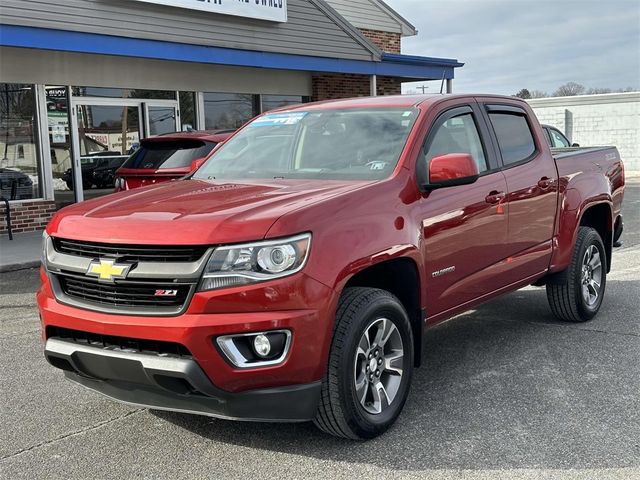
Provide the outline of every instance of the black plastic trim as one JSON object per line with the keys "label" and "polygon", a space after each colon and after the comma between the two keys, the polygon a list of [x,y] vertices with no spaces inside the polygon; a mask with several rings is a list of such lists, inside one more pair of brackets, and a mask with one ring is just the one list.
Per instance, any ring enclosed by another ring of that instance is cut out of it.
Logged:
{"label": "black plastic trim", "polygon": [[226,392],[214,385],[194,359],[173,358],[145,353],[138,353],[118,349],[76,344],[65,340],[49,339],[45,347],[45,356],[52,365],[63,370],[68,379],[120,402],[149,408],[212,416],[219,418],[252,421],[302,422],[312,420],[315,416],[320,396],[321,382],[254,390],[237,393]]}

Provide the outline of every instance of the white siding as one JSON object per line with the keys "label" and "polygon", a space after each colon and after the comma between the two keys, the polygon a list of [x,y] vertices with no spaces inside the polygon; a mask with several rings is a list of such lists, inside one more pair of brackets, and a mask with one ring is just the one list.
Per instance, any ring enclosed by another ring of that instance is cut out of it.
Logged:
{"label": "white siding", "polygon": [[552,125],[564,132],[570,140],[584,146],[612,145],[617,147],[624,162],[626,170],[630,172],[640,172],[640,92],[628,93],[534,99],[528,101],[541,123]]}

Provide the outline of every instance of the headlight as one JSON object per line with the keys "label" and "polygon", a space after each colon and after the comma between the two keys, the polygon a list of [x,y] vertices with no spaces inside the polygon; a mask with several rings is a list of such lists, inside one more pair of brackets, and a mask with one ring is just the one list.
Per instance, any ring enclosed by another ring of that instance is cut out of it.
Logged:
{"label": "headlight", "polygon": [[248,284],[284,277],[296,273],[304,267],[310,250],[311,234],[303,234],[288,238],[238,245],[227,246],[216,248],[207,263],[199,289],[201,291]]}

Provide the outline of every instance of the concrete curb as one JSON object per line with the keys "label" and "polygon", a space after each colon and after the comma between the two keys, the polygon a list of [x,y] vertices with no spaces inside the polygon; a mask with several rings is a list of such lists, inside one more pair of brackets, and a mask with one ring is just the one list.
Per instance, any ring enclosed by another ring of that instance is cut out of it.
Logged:
{"label": "concrete curb", "polygon": [[0,273],[4,273],[16,271],[29,269],[36,268],[40,266],[40,260],[36,261],[32,261],[12,264],[6,265],[0,265]]}

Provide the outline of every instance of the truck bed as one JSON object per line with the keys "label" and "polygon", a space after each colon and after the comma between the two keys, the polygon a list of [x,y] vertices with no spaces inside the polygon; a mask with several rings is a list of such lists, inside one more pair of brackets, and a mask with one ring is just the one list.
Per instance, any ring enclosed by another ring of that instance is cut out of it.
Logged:
{"label": "truck bed", "polygon": [[617,153],[616,148],[611,146],[596,146],[594,147],[577,147],[555,148],[551,148],[551,151],[555,159],[558,160],[564,159],[588,153],[594,153],[609,150],[613,150]]}
{"label": "truck bed", "polygon": [[571,208],[581,209],[582,204],[589,202],[610,200],[612,204],[612,217],[614,221],[620,215],[624,193],[624,166],[616,147],[572,147],[552,150],[558,171],[560,184],[566,198],[571,198]]}

